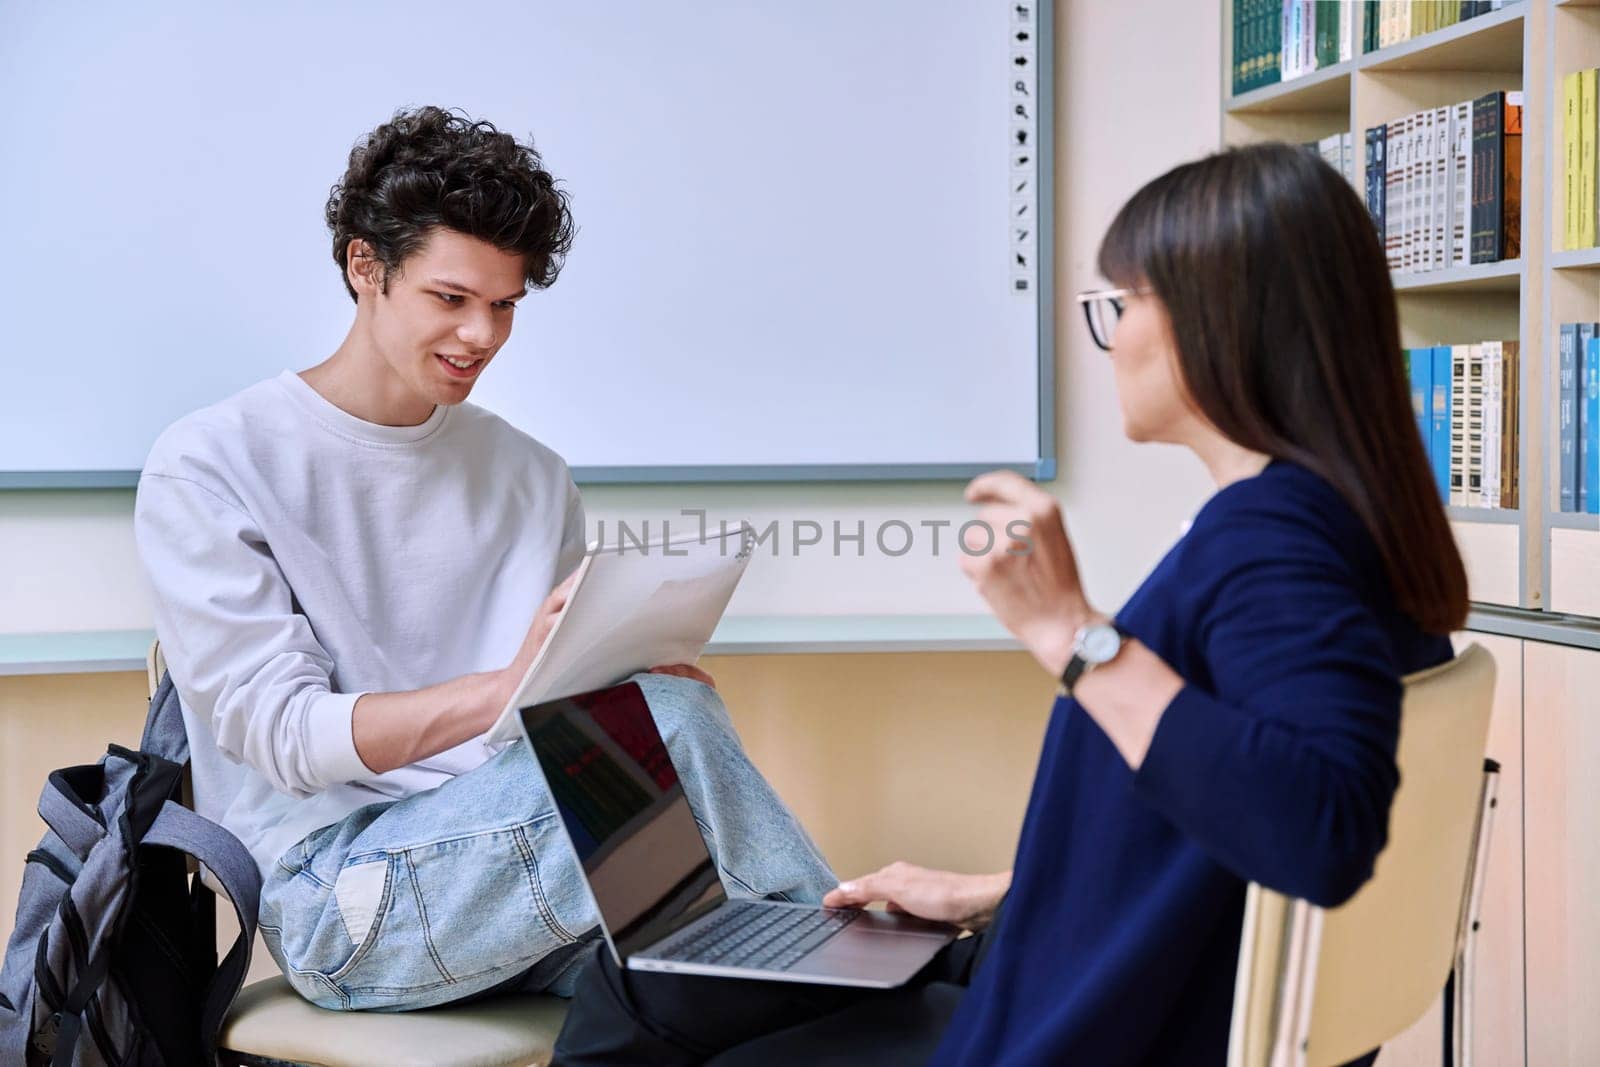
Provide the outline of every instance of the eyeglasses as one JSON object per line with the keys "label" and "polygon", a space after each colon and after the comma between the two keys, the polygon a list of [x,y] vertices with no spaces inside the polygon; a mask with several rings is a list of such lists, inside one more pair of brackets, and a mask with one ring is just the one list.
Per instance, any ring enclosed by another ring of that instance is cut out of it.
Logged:
{"label": "eyeglasses", "polygon": [[1146,295],[1153,291],[1147,288],[1121,288],[1087,291],[1077,294],[1076,299],[1083,309],[1092,340],[1103,351],[1110,352],[1112,338],[1117,324],[1124,310],[1127,298],[1134,295]]}

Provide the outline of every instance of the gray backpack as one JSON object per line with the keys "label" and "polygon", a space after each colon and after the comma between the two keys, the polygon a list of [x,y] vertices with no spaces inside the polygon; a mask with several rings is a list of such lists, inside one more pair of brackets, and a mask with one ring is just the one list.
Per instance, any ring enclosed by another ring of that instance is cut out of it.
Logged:
{"label": "gray backpack", "polygon": [[[49,830],[27,858],[15,925],[0,971],[0,1064],[99,1067],[186,1067],[214,1062],[216,1035],[249,967],[260,889],[259,872],[246,850],[230,833],[179,804],[188,749],[178,698],[167,676],[152,699],[140,752],[112,745],[101,762],[51,772],[37,807]],[[213,895],[191,871],[188,856],[205,866],[230,895],[242,933],[218,966]]]}

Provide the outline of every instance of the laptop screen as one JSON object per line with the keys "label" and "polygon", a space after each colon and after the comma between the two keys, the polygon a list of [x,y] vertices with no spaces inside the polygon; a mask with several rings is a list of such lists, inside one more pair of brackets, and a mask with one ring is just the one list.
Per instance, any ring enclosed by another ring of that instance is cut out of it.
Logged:
{"label": "laptop screen", "polygon": [[626,684],[520,709],[525,734],[539,762],[574,849],[584,869],[600,916],[617,952],[625,958],[669,934],[725,898],[721,882],[639,685]]}

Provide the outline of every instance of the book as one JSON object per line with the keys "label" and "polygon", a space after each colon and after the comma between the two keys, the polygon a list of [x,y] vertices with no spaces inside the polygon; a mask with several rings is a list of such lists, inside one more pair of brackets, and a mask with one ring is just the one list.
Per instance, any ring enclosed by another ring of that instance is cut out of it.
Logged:
{"label": "book", "polygon": [[1469,251],[1471,195],[1471,141],[1472,131],[1470,102],[1460,102],[1451,108],[1450,132],[1453,179],[1451,187],[1451,243],[1450,266],[1464,266],[1470,262]]}
{"label": "book", "polygon": [[1428,348],[1405,349],[1412,407],[1426,456],[1432,464],[1431,430],[1432,424],[1433,376],[1432,350]]}
{"label": "book", "polygon": [[1339,134],[1340,148],[1340,164],[1341,172],[1354,188],[1360,191],[1361,187],[1355,164],[1355,144],[1352,130]]}
{"label": "book", "polygon": [[1498,261],[1503,244],[1503,154],[1504,92],[1496,91],[1473,100],[1473,167],[1475,179],[1473,188],[1471,262],[1476,264]]}
{"label": "book", "polygon": [[1315,58],[1314,69],[1322,69],[1339,63],[1341,48],[1341,35],[1340,18],[1341,10],[1345,5],[1336,0],[1315,0],[1314,21],[1315,43]]}
{"label": "book", "polygon": [[1354,59],[1356,23],[1360,15],[1360,8],[1357,4],[1334,1],[1338,20],[1338,39],[1337,62],[1345,62]]}
{"label": "book", "polygon": [[1500,508],[1502,495],[1501,478],[1504,467],[1503,455],[1504,381],[1503,348],[1501,342],[1487,340],[1479,346],[1481,354],[1481,462],[1479,506],[1492,509]]}
{"label": "book", "polygon": [[1500,435],[1501,446],[1500,507],[1515,509],[1520,505],[1520,344],[1516,341],[1501,342],[1501,380],[1502,412]]}
{"label": "book", "polygon": [[1596,450],[1591,447],[1591,440],[1595,438],[1597,413],[1590,412],[1587,393],[1591,357],[1590,344],[1595,339],[1597,330],[1596,323],[1581,322],[1577,324],[1575,348],[1577,363],[1577,395],[1576,418],[1577,424],[1576,511],[1591,514],[1600,502],[1590,491],[1588,469]]}
{"label": "book", "polygon": [[1484,344],[1475,343],[1462,346],[1466,351],[1466,371],[1463,474],[1464,486],[1464,506],[1482,508],[1484,492],[1484,455],[1485,403]]}
{"label": "book", "polygon": [[1560,325],[1558,365],[1558,511],[1570,513],[1577,511],[1577,462],[1578,374],[1581,361],[1577,352],[1577,323],[1564,323]]}
{"label": "book", "polygon": [[1501,241],[1498,259],[1511,260],[1520,258],[1521,186],[1524,94],[1520,91],[1507,91],[1503,98],[1502,139],[1501,161],[1503,170],[1501,182]]}
{"label": "book", "polygon": [[1580,492],[1583,513],[1600,515],[1600,337],[1595,336],[1594,324],[1583,324],[1591,327],[1586,338],[1580,328],[1580,337],[1583,341],[1583,401],[1580,418],[1579,456],[1582,478]]}
{"label": "book", "polygon": [[516,711],[525,706],[610,686],[636,673],[661,664],[694,663],[711,637],[753,553],[754,533],[746,523],[723,532],[636,545],[619,536],[617,545],[591,545],[576,574],[567,602],[513,697],[484,739],[491,744],[514,740],[519,734]]}
{"label": "book", "polygon": [[1578,230],[1576,247],[1584,248],[1593,247],[1596,243],[1595,215],[1596,113],[1596,69],[1579,71],[1578,134]]}
{"label": "book", "polygon": [[1575,249],[1579,247],[1578,185],[1579,177],[1579,145],[1578,120],[1581,74],[1575,71],[1565,76],[1562,81],[1563,189],[1564,220],[1562,248]]}
{"label": "book", "polygon": [[1430,194],[1431,238],[1431,269],[1444,269],[1452,265],[1452,250],[1453,244],[1451,217],[1452,197],[1451,180],[1453,173],[1450,158],[1450,139],[1449,134],[1450,108],[1443,107],[1432,110],[1431,147],[1432,180]]}
{"label": "book", "polygon": [[1386,167],[1385,156],[1387,127],[1381,125],[1365,130],[1366,153],[1365,160],[1365,191],[1366,205],[1371,216],[1380,242],[1384,244],[1386,255],[1388,251],[1385,229],[1385,215]]}
{"label": "book", "polygon": [[1434,346],[1432,350],[1432,402],[1430,406],[1431,427],[1429,451],[1442,501],[1449,502],[1452,487],[1451,478],[1452,441],[1451,434],[1452,417],[1451,404],[1453,393],[1451,376],[1453,371],[1452,349],[1448,346]]}
{"label": "book", "polygon": [[1468,401],[1469,345],[1455,345],[1448,348],[1450,365],[1449,442],[1449,503],[1453,506],[1469,506],[1467,477],[1468,457]]}
{"label": "book", "polygon": [[1385,203],[1384,210],[1385,226],[1384,241],[1386,257],[1392,272],[1402,272],[1405,264],[1403,236],[1406,161],[1405,123],[1403,118],[1390,123],[1386,127],[1385,140],[1387,157],[1385,175]]}

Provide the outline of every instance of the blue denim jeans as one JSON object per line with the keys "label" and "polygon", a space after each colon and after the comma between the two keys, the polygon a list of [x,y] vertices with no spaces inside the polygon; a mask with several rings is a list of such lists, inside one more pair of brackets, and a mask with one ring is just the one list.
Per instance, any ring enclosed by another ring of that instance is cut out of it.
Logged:
{"label": "blue denim jeans", "polygon": [[[367,806],[309,835],[280,857],[262,889],[260,926],[265,942],[294,989],[322,1007],[352,1010],[405,1010],[428,1007],[506,986],[569,995],[598,921],[533,754],[521,739],[475,770],[403,800]],[[638,675],[639,682],[677,769],[689,803],[730,895],[818,902],[836,878],[809,837],[746,756],[717,692],[698,682],[666,675]]]}

